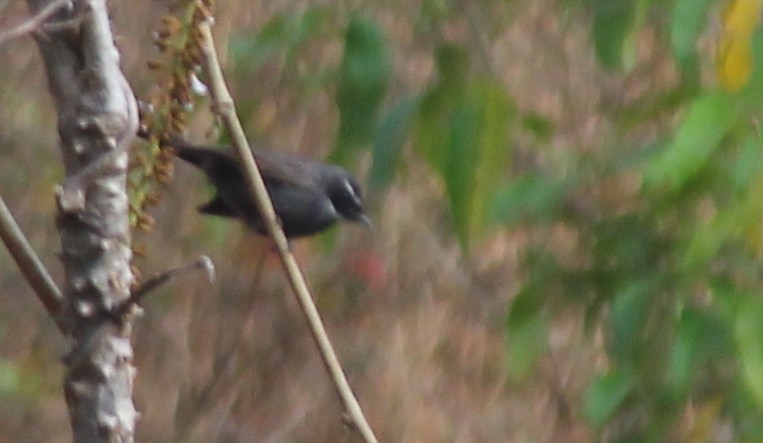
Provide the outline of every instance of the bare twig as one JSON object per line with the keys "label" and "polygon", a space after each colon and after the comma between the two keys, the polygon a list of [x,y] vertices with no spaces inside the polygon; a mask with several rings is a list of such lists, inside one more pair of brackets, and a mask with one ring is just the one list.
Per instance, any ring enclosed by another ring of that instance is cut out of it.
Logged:
{"label": "bare twig", "polygon": [[246,172],[246,177],[255,196],[257,207],[264,221],[268,233],[274,241],[287,277],[310,328],[311,333],[320,353],[322,360],[332,379],[335,389],[343,404],[351,425],[367,443],[378,442],[348,382],[326,332],[302,274],[294,257],[291,253],[284,232],[279,224],[260,172],[257,166],[235,110],[234,104],[224,80],[215,49],[209,23],[205,22],[199,25],[199,30],[202,36],[201,48],[205,70],[209,76],[210,93],[213,103],[213,110],[221,119],[229,133]]}
{"label": "bare twig", "polygon": [[83,12],[69,19],[65,20],[43,23],[40,29],[42,33],[49,34],[67,31],[75,31],[79,30],[83,23],[88,17],[88,11],[83,11]]}
{"label": "bare twig", "polygon": [[63,323],[59,314],[64,299],[61,292],[27,240],[0,195],[0,236],[21,271],[34,290],[46,309],[48,313],[62,332],[64,331]]}
{"label": "bare twig", "polygon": [[[176,441],[188,441],[190,436],[200,419],[213,408],[217,409],[223,399],[230,399],[234,393],[239,391],[242,377],[235,376],[252,366],[247,361],[253,357],[242,359],[242,352],[249,335],[245,330],[247,323],[252,322],[256,309],[257,296],[256,291],[249,291],[246,308],[239,311],[245,313],[233,323],[225,321],[221,326],[221,330],[232,331],[232,340],[225,346],[218,347],[212,365],[211,373],[206,379],[203,385],[191,392],[187,401],[178,402],[175,414],[175,421],[183,426],[176,426],[177,431],[171,440]],[[264,256],[260,256],[258,264],[254,267],[255,273],[252,279],[252,286],[256,286],[260,279],[263,269]]]}
{"label": "bare twig", "polygon": [[0,32],[0,46],[6,42],[33,32],[41,28],[42,24],[59,10],[66,5],[71,4],[71,0],[56,0],[47,5],[32,17],[8,31]]}
{"label": "bare twig", "polygon": [[130,298],[123,303],[115,312],[115,317],[119,318],[129,311],[132,306],[140,303],[145,296],[155,289],[178,275],[192,270],[203,269],[209,281],[214,283],[215,277],[215,269],[212,260],[207,256],[202,256],[195,261],[174,267],[156,275],[144,283],[139,287],[132,291]]}

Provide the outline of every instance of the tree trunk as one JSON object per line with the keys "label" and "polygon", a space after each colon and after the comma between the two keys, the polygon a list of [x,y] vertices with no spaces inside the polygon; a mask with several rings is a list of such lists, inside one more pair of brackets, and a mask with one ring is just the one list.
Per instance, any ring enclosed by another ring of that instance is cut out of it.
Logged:
{"label": "tree trunk", "polygon": [[[65,363],[67,367],[64,386],[75,442],[133,442],[136,414],[132,399],[134,370],[129,321],[111,314],[128,298],[133,277],[130,268],[131,250],[126,187],[127,151],[137,127],[137,113],[134,97],[118,66],[118,52],[114,44],[104,0],[74,0],[70,8],[62,10],[44,25],[36,37],[45,64],[50,90],[57,108],[60,145],[67,177],[57,191],[58,217],[57,223],[62,245],[61,256],[65,270],[63,324],[72,341]],[[36,13],[51,0],[28,0],[29,9]]]}

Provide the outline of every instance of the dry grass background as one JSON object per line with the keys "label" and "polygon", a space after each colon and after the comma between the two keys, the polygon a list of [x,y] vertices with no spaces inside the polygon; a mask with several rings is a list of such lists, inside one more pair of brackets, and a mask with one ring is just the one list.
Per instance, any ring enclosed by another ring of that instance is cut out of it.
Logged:
{"label": "dry grass background", "polygon": [[[337,230],[335,247],[326,248],[318,238],[294,245],[352,385],[382,442],[583,442],[592,436],[576,405],[597,363],[597,344],[582,333],[576,312],[554,326],[550,353],[528,380],[513,383],[506,369],[504,313],[520,279],[517,259],[531,232],[489,232],[472,257],[463,257],[453,233],[447,227],[447,210],[439,181],[422,163],[406,153],[406,168],[387,194],[372,196],[373,231],[346,225]],[[208,196],[198,173],[180,165],[162,203],[153,213],[158,221],[154,233],[138,235],[150,255],[136,262],[145,275],[208,253],[217,265],[219,281],[214,287],[195,275],[171,284],[148,299],[145,317],[137,321],[135,335],[137,375],[136,402],[141,412],[138,442],[342,442],[356,438],[340,423],[340,408],[279,268],[265,242],[245,232],[240,225],[200,218],[193,209]],[[486,43],[473,11],[451,21],[446,28],[449,38],[480,48],[487,68],[504,81],[520,109],[549,116],[556,128],[550,151],[597,149],[612,130],[598,108],[604,100],[624,100],[629,86],[600,72],[588,40],[588,23],[549,0],[486,3],[472,8],[507,24],[505,29]],[[52,188],[62,174],[55,145],[55,120],[35,45],[26,38],[0,48],[0,190],[43,258],[59,277]],[[62,367],[57,360],[66,347],[5,252],[0,252],[0,442],[69,441],[68,421],[60,387]],[[330,89],[301,96],[281,87],[285,66],[276,59],[255,78],[232,81],[234,98],[258,102],[248,129],[271,145],[321,158],[330,149],[337,121]],[[432,76],[431,46],[417,39],[411,28],[419,2],[347,1],[339,9],[357,6],[378,19],[391,39],[395,63],[391,98],[424,89]],[[150,34],[167,2],[111,2],[124,68],[139,97],[148,93],[153,79],[144,61],[155,56]],[[290,0],[233,2],[220,2],[216,31],[221,46],[238,33],[255,32],[277,12],[303,9],[312,2]],[[339,38],[317,42],[311,53],[299,61],[303,69],[326,69],[337,63],[342,52]],[[0,3],[0,26],[7,26],[25,16],[22,2]],[[191,137],[199,140],[209,127],[209,117],[200,116]],[[560,232],[560,249],[569,240]],[[368,161],[356,168],[362,177]]]}

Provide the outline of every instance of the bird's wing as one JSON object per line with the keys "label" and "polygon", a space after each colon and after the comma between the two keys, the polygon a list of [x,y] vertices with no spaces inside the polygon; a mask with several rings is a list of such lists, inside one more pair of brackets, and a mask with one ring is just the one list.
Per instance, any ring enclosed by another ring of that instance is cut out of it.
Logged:
{"label": "bird's wing", "polygon": [[257,164],[267,184],[289,184],[289,185],[309,188],[319,186],[318,180],[319,176],[314,162],[310,160],[292,155],[278,152],[271,151],[257,150],[254,154]]}
{"label": "bird's wing", "polygon": [[[319,186],[319,176],[322,165],[311,160],[294,155],[273,151],[256,149],[252,151],[259,168],[266,184],[282,184],[286,183],[293,186],[308,187]],[[229,148],[219,147],[201,147],[193,144],[176,135],[166,143],[177,151],[177,156],[203,170],[214,179],[224,179],[223,173],[234,174],[243,174],[243,170],[238,159],[234,155]]]}
{"label": "bird's wing", "polygon": [[196,166],[204,171],[209,175],[213,177],[225,171],[239,171],[239,162],[230,153],[222,149],[206,148],[196,147],[192,145],[178,146],[173,146],[178,157]]}
{"label": "bird's wing", "polygon": [[332,225],[337,219],[337,213],[331,202],[325,194],[313,187],[306,188],[291,186],[282,186],[273,189],[270,195],[277,215],[285,231],[289,237],[298,237],[318,232]]}

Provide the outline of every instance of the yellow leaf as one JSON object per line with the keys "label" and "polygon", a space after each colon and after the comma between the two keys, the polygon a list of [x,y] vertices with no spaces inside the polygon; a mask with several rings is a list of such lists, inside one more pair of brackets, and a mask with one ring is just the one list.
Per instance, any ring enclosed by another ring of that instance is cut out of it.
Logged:
{"label": "yellow leaf", "polygon": [[[757,257],[760,257],[763,247],[763,228],[760,221],[763,220],[763,200],[761,200],[756,192],[751,192],[747,199],[744,206],[748,206],[743,222],[743,238],[751,253]],[[763,175],[759,174],[752,180],[751,189],[760,189],[763,184]]]}
{"label": "yellow leaf", "polygon": [[712,435],[713,427],[716,423],[721,413],[724,402],[724,398],[720,396],[716,396],[707,401],[698,405],[694,409],[691,422],[688,427],[688,441],[700,442],[705,441],[710,441]]}
{"label": "yellow leaf", "polygon": [[724,11],[723,20],[724,36],[745,36],[748,40],[759,21],[761,12],[761,7],[763,4],[763,0],[732,0],[728,2]]}
{"label": "yellow leaf", "polygon": [[730,0],[725,9],[723,17],[723,30],[720,38],[717,62],[717,73],[720,85],[725,89],[735,91],[740,89],[747,84],[752,70],[751,38],[760,20],[761,9],[763,8],[763,0]]}
{"label": "yellow leaf", "polygon": [[737,91],[746,85],[750,77],[752,69],[752,59],[750,41],[738,39],[723,42],[719,45],[718,66],[718,77],[721,87],[731,91]]}

